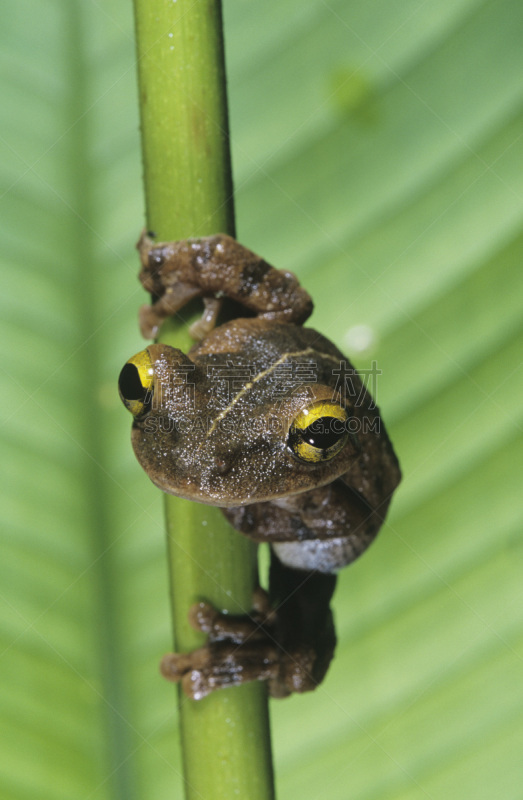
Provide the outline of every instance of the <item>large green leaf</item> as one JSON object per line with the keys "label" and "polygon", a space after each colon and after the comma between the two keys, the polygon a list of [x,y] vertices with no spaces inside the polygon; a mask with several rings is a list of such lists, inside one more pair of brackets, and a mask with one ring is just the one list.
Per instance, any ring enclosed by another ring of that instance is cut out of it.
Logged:
{"label": "large green leaf", "polygon": [[[277,265],[296,271],[316,300],[313,324],[348,352],[362,369],[377,361],[379,400],[406,474],[386,528],[368,554],[340,576],[335,605],[340,643],[326,682],[313,694],[271,704],[279,798],[514,799],[521,797],[523,733],[521,482],[523,186],[523,7],[518,0],[441,0],[437,3],[269,0],[262,4],[225,0],[225,19],[239,238]],[[129,420],[116,398],[115,378],[124,359],[142,347],[134,319],[142,297],[133,245],[143,221],[131,3],[118,0],[103,2],[7,0],[2,29],[2,230],[3,526],[0,574],[0,794],[8,800],[182,796],[173,691],[157,677],[157,662],[170,640],[160,499],[129,451]]]}

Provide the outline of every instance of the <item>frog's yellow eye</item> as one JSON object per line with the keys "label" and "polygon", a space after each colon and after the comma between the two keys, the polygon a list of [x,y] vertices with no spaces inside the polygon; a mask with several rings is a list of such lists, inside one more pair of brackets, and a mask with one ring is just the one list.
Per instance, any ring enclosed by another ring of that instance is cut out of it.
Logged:
{"label": "frog's yellow eye", "polygon": [[347,426],[348,416],[346,410],[330,400],[317,402],[312,405],[301,410],[291,425],[288,436],[288,446],[296,457],[303,461],[310,463],[317,463],[329,460],[339,453],[347,441],[349,435]]}
{"label": "frog's yellow eye", "polygon": [[147,350],[143,350],[128,360],[120,372],[118,383],[119,393],[123,403],[133,416],[137,416],[149,410],[151,406],[153,392],[154,370],[150,356]]}

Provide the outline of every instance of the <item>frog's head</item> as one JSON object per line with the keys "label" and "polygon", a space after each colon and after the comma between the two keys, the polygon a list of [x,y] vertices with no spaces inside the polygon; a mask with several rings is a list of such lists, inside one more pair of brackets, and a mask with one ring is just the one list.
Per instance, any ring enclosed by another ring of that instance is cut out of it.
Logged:
{"label": "frog's head", "polygon": [[350,412],[343,406],[331,387],[315,383],[303,384],[283,398],[276,392],[270,369],[261,370],[256,374],[238,371],[226,383],[213,381],[213,364],[197,364],[179,350],[162,344],[154,344],[129,359],[120,373],[119,390],[122,401],[133,416],[132,444],[138,460],[153,482],[165,492],[201,502],[224,507],[264,501],[302,492],[330,482],[349,469],[357,451],[357,443],[350,431]]}

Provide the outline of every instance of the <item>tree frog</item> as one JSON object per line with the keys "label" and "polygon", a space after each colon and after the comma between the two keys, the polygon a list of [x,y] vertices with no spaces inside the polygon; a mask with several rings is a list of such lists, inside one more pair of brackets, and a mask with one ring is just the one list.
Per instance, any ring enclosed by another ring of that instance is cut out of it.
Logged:
{"label": "tree frog", "polygon": [[[152,481],[164,492],[220,507],[233,527],[256,542],[268,542],[272,550],[268,593],[257,590],[250,616],[232,617],[202,602],[189,611],[192,624],[209,635],[207,645],[189,654],[168,654],[161,663],[164,676],[181,683],[188,696],[198,699],[214,690],[257,679],[266,681],[271,696],[280,697],[312,689],[322,681],[333,655],[336,639],[330,603],[338,570],[355,560],[372,542],[384,520],[393,493],[400,480],[400,468],[378,410],[360,377],[337,347],[317,331],[302,326],[312,311],[312,301],[292,273],[278,270],[230,237],[223,234],[176,242],[156,243],[145,233],[138,243],[142,266],[140,280],[153,299],[140,312],[142,333],[154,338],[161,322],[196,296],[204,299],[205,311],[194,332],[198,340],[187,354],[165,344],[153,344],[128,360],[119,376],[121,401],[133,415],[132,442],[137,459]],[[224,297],[236,302],[238,316],[216,327],[219,306]]]}

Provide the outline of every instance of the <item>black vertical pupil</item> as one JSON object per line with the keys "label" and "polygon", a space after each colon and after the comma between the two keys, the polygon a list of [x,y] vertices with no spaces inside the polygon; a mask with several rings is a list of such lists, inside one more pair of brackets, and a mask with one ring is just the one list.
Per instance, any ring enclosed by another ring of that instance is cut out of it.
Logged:
{"label": "black vertical pupil", "polygon": [[118,383],[121,394],[126,400],[137,400],[144,401],[147,394],[147,390],[142,384],[137,367],[130,363],[126,363],[121,371]]}

